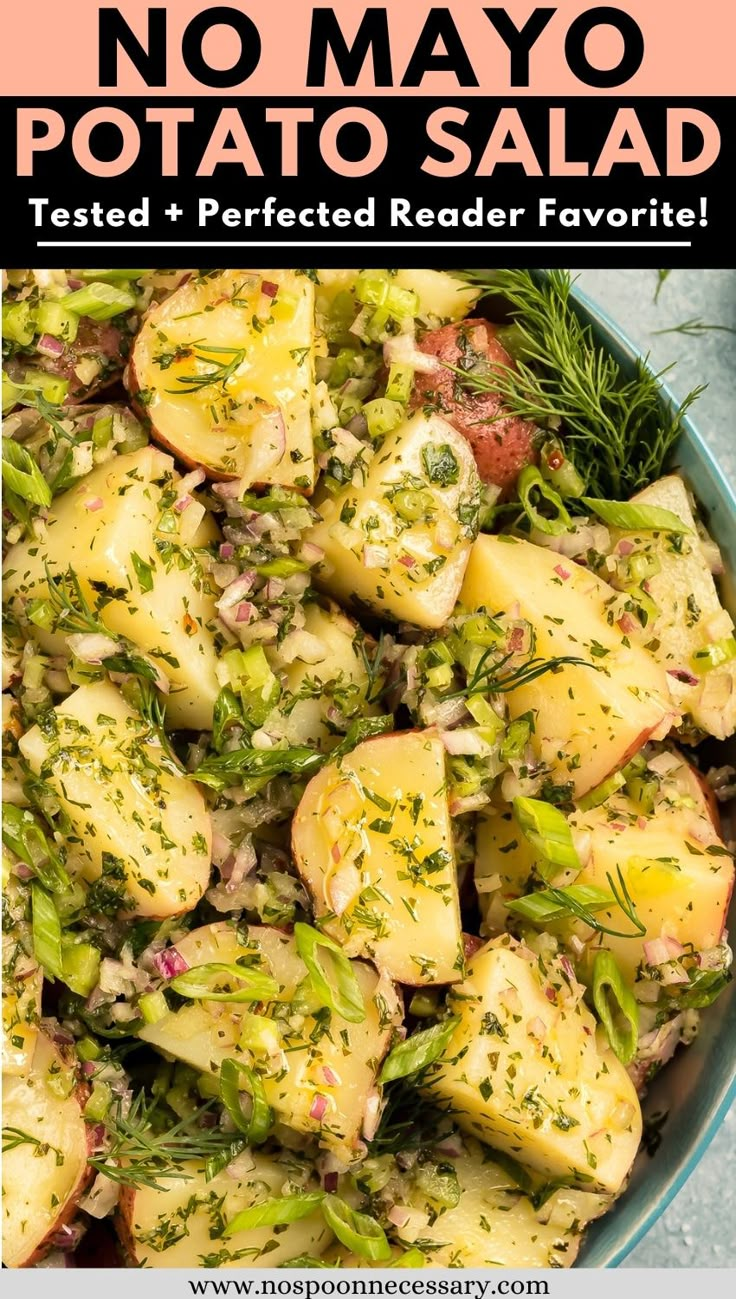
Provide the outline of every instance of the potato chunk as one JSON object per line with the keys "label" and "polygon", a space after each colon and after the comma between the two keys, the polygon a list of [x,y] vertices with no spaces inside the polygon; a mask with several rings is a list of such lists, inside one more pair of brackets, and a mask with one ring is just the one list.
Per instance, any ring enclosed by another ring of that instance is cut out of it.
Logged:
{"label": "potato chunk", "polygon": [[206,889],[210,871],[211,824],[202,794],[166,756],[157,740],[112,684],[105,682],[79,688],[22,737],[19,746],[32,771],[45,779],[56,794],[73,827],[75,853],[85,878],[93,882],[105,875],[108,886],[120,894],[123,910],[134,915],[164,917],[192,910]]}
{"label": "potato chunk", "polygon": [[451,614],[460,589],[478,519],[479,481],[474,459],[466,441],[440,417],[418,412],[389,434],[368,466],[362,484],[346,486],[340,493],[325,498],[316,506],[322,518],[304,537],[326,552],[316,571],[319,584],[342,601],[359,603],[372,611],[428,628],[441,627]]}
{"label": "potato chunk", "polygon": [[125,1188],[120,1199],[117,1228],[132,1265],[150,1268],[274,1268],[303,1255],[320,1257],[333,1238],[318,1207],[309,1216],[281,1227],[265,1226],[222,1238],[223,1228],[241,1212],[271,1198],[321,1189],[316,1178],[310,1182],[307,1166],[293,1153],[264,1154],[254,1150],[252,1157],[252,1171],[235,1179],[225,1170],[207,1182],[203,1170],[194,1162],[182,1164],[183,1177],[167,1184],[165,1189]]}
{"label": "potato chunk", "polygon": [[520,617],[529,621],[535,634],[535,654],[545,660],[568,655],[584,660],[587,666],[565,666],[558,672],[545,674],[507,694],[511,717],[533,712],[535,721],[532,743],[540,760],[560,783],[572,782],[575,797],[580,797],[624,764],[651,736],[668,730],[674,715],[664,671],[645,648],[631,643],[607,614],[616,596],[612,589],[589,571],[527,541],[482,534],[474,544],[460,598],[467,610],[485,609],[490,613],[517,608]]}
{"label": "potato chunk", "polygon": [[[276,929],[252,926],[247,929],[247,946],[239,938],[239,931],[224,921],[192,931],[176,947],[191,968],[214,961],[232,963],[246,955],[251,961],[256,952],[258,967],[274,976],[283,989],[283,1002],[269,1008],[281,1046],[262,1077],[267,1098],[280,1121],[299,1131],[317,1135],[321,1143],[349,1159],[360,1136],[366,1105],[394,1026],[401,1022],[400,1008],[392,985],[364,963],[352,964],[363,995],[366,1017],[361,1023],[348,1023],[335,1013],[292,1014],[287,1003],[307,973],[292,937]],[[246,1005],[202,1001],[185,1006],[140,1031],[140,1038],[204,1073],[217,1073],[225,1057],[251,1061],[251,1055],[240,1043]]]}
{"label": "potato chunk", "polygon": [[369,684],[365,660],[359,648],[366,638],[354,622],[343,613],[338,606],[330,602],[326,609],[313,602],[304,607],[304,629],[321,647],[321,657],[310,656],[310,663],[297,658],[282,667],[277,650],[273,656],[290,693],[296,697],[296,702],[275,712],[268,720],[266,729],[273,738],[284,738],[292,745],[315,745],[326,752],[333,748],[342,736],[329,722],[329,709],[336,708],[346,716],[372,716],[380,712],[379,704],[365,702]]}
{"label": "potato chunk", "polygon": [[147,315],[136,338],[130,368],[130,387],[151,423],[153,436],[189,465],[200,465],[212,478],[241,478],[244,484],[276,484],[311,490],[314,482],[311,415],[314,319],[313,285],[308,277],[291,270],[228,270],[216,275],[194,276]]}
{"label": "potato chunk", "polygon": [[534,954],[507,936],[489,944],[473,957],[465,980],[448,993],[448,1007],[461,1020],[427,1084],[429,1092],[449,1104],[460,1127],[542,1173],[598,1191],[618,1192],[635,1157],[641,1134],[641,1115],[634,1087],[616,1056],[596,1032],[596,1022],[581,1000],[583,991],[556,960],[546,962],[543,970]]}
{"label": "potato chunk", "polygon": [[446,789],[444,745],[435,730],[381,736],[358,745],[350,754],[323,768],[309,783],[295,815],[292,834],[293,856],[309,891],[322,929],[342,945],[347,955],[368,957],[393,980],[410,985],[443,984],[459,980],[463,970],[463,949],[451,826]]}
{"label": "potato chunk", "polygon": [[[602,925],[632,936],[600,935],[580,921],[565,921],[549,926],[565,940],[573,933],[587,945],[590,961],[602,946],[613,953],[626,981],[631,984],[644,957],[644,944],[665,936],[696,952],[707,951],[721,942],[734,880],[734,865],[714,826],[710,809],[686,761],[672,754],[674,765],[662,780],[654,806],[648,814],[625,793],[617,793],[597,808],[574,811],[569,820],[576,840],[585,846],[584,866],[574,883],[594,886],[610,894],[609,875],[617,885],[619,868],[645,933],[637,935],[630,921],[617,905],[596,913]],[[477,836],[476,882],[488,932],[496,934],[508,927],[507,903],[532,889],[534,854],[518,827],[510,807],[491,809],[480,821]],[[486,893],[486,881],[499,885]]]}
{"label": "potato chunk", "polygon": [[736,728],[736,659],[706,670],[709,659],[701,657],[708,646],[734,637],[734,621],[723,607],[701,542],[685,484],[678,475],[670,475],[654,483],[631,499],[634,504],[664,508],[674,513],[690,531],[679,539],[676,549],[667,533],[612,531],[612,541],[619,543],[624,540],[635,548],[627,556],[629,566],[634,556],[641,556],[659,570],[647,576],[647,592],[659,609],[658,615],[647,625],[646,635],[655,647],[653,652],[669,673],[670,687],[677,702],[697,727],[721,740],[728,738]]}
{"label": "potato chunk", "polygon": [[27,955],[17,933],[11,930],[3,934],[2,947],[3,970],[2,1007],[2,1074],[17,1076],[28,1074],[36,1045],[41,1008],[41,997],[43,985],[43,971],[34,957]]}
{"label": "potato chunk", "polygon": [[[197,561],[196,549],[216,535],[211,519],[207,515],[184,547],[180,533],[191,510],[201,511],[196,502],[180,514],[172,509],[178,478],[171,458],[149,446],[131,454],[118,456],[98,467],[53,502],[43,536],[21,542],[10,550],[5,563],[6,592],[12,609],[21,616],[30,600],[47,595],[46,565],[52,575],[64,574],[71,566],[92,609],[100,604],[98,618],[113,635],[123,635],[154,659],[171,684],[166,717],[174,727],[211,728],[214,703],[218,692],[215,592]],[[66,651],[64,638],[33,627],[42,647],[56,654]],[[106,600],[99,600],[99,590],[105,590]]]}
{"label": "potato chunk", "polygon": [[87,1133],[73,1071],[45,1035],[39,1033],[30,1070],[22,1076],[5,1074],[3,1080],[3,1105],[4,1151],[2,1165],[3,1203],[3,1265],[13,1268],[27,1266],[42,1256],[49,1244],[49,1237],[71,1217],[88,1178],[87,1159]]}

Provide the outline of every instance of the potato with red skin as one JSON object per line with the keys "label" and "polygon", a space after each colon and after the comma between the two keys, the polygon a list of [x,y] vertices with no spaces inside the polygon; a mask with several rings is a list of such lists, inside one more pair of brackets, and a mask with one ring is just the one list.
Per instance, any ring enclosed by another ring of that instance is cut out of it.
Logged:
{"label": "potato with red skin", "polygon": [[[84,317],[80,320],[76,340],[66,344],[60,357],[51,357],[39,354],[31,356],[20,354],[6,362],[5,369],[9,379],[20,384],[29,368],[39,369],[70,382],[63,405],[74,405],[91,397],[120,378],[127,358],[130,336],[111,321],[97,321]],[[96,362],[96,372],[85,379],[83,365],[87,362]],[[82,375],[77,373],[77,367],[82,368]]]}
{"label": "potato with red skin", "polygon": [[501,396],[494,391],[475,394],[461,382],[451,367],[474,369],[478,373],[490,372],[493,366],[513,367],[514,362],[496,337],[498,327],[483,319],[471,317],[457,324],[449,324],[425,334],[418,345],[422,353],[437,357],[437,365],[431,372],[416,374],[411,403],[413,408],[431,407],[467,439],[474,453],[481,479],[486,483],[498,485],[506,494],[512,489],[522,468],[535,461],[534,425],[511,414],[505,415]]}

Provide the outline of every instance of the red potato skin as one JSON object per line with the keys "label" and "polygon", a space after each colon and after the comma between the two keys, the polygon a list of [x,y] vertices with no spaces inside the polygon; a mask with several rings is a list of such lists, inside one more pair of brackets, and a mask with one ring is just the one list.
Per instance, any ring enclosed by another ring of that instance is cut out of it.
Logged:
{"label": "red potato skin", "polygon": [[450,324],[426,333],[419,344],[422,353],[438,357],[438,364],[431,372],[417,374],[411,401],[412,409],[430,407],[445,418],[469,443],[475,457],[481,479],[486,483],[499,486],[506,495],[510,493],[522,468],[536,460],[534,425],[515,416],[503,414],[503,402],[499,395],[491,392],[474,395],[458,383],[458,376],[446,366],[463,366],[474,353],[477,360],[508,367],[514,366],[512,359],[496,338],[496,326],[481,318],[470,318],[456,324]]}
{"label": "red potato skin", "polygon": [[[65,406],[75,405],[86,400],[121,377],[126,358],[127,340],[123,332],[109,321],[97,322],[87,318],[81,318],[77,336],[74,342],[66,345],[63,353],[58,359],[40,355],[33,358],[33,365],[51,374],[69,380],[69,389],[64,402]],[[74,372],[81,358],[93,357],[104,362],[104,371],[89,385],[82,384]],[[21,357],[12,359],[6,367],[10,379],[21,379],[27,368],[27,360]]]}

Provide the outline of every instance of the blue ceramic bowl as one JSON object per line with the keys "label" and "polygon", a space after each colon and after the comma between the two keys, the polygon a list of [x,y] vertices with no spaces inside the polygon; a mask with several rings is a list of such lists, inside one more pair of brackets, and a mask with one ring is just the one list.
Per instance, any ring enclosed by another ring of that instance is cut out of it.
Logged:
{"label": "blue ceramic bowl", "polygon": [[[628,1189],[614,1209],[590,1229],[579,1258],[579,1267],[616,1267],[649,1230],[686,1181],[715,1135],[736,1093],[736,980],[710,1009],[702,1012],[700,1034],[689,1048],[680,1050],[652,1084],[644,1106],[645,1117],[667,1112],[660,1146],[653,1156],[642,1153],[637,1160]],[[736,493],[691,420],[685,416],[682,436],[673,455],[673,466],[680,471],[702,505],[709,530],[721,548],[730,578],[725,581],[724,596],[732,614],[736,614]],[[583,292],[575,291],[574,298],[581,319],[591,325],[597,341],[613,355],[625,371],[631,372],[642,354],[620,330]],[[731,933],[736,929],[736,907],[731,906]],[[666,387],[662,389],[663,402],[675,400]]]}

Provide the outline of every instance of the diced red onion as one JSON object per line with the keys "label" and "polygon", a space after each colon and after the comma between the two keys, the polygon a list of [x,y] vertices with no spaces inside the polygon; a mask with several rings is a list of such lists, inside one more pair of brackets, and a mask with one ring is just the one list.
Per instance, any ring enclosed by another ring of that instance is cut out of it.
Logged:
{"label": "diced red onion", "polygon": [[[257,865],[257,855],[250,836],[246,837],[235,852],[226,884],[226,891],[232,893],[237,889],[244,879]],[[225,878],[225,872],[223,867],[223,878]]]}
{"label": "diced red onion", "polygon": [[84,505],[87,510],[91,512],[95,512],[103,508],[104,503],[102,498],[99,496],[93,496],[88,498],[84,501]]}
{"label": "diced red onion", "polygon": [[301,546],[299,554],[303,562],[313,565],[319,563],[324,557],[324,549],[315,543],[305,542]]}
{"label": "diced red onion", "polygon": [[547,1027],[543,1020],[540,1017],[536,1016],[527,1023],[527,1034],[539,1040],[543,1040],[546,1035]]}
{"label": "diced red onion", "polygon": [[464,702],[459,699],[454,700],[450,699],[436,702],[424,701],[422,705],[422,719],[427,725],[435,724],[441,731],[446,731],[455,727],[468,716]]}
{"label": "diced red onion", "polygon": [[490,799],[488,794],[481,792],[477,793],[458,797],[451,800],[449,808],[451,816],[455,817],[466,813],[478,811],[489,803]]}
{"label": "diced red onion", "polygon": [[625,612],[616,622],[621,632],[625,635],[633,634],[640,629],[640,624],[637,618],[629,612]]}
{"label": "diced red onion", "polygon": [[252,602],[246,601],[242,601],[237,607],[235,618],[237,623],[249,623],[258,617],[258,609]]}
{"label": "diced red onion", "polygon": [[278,292],[278,285],[270,281],[263,279],[261,286],[261,291],[267,298],[275,298]]}
{"label": "diced red onion", "polygon": [[568,581],[571,575],[570,571],[560,564],[555,566],[554,571],[563,581]]}
{"label": "diced red onion", "polygon": [[416,564],[416,560],[411,556],[407,554],[400,556],[400,557],[398,562],[403,566],[409,569],[413,568]]}
{"label": "diced red onion", "polygon": [[235,1180],[245,1180],[256,1167],[255,1161],[250,1150],[247,1148],[237,1155],[226,1167],[226,1173]]}
{"label": "diced red onion", "polygon": [[65,1251],[73,1251],[78,1245],[84,1234],[84,1229],[81,1223],[76,1222],[69,1224],[65,1224],[56,1230],[51,1237],[51,1243],[53,1247]]}
{"label": "diced red onion", "polygon": [[174,946],[155,954],[151,962],[162,978],[169,979],[186,972],[189,968],[188,963]]}
{"label": "diced red onion", "polygon": [[235,550],[234,544],[230,542],[224,542],[220,544],[219,551],[221,559],[228,560],[234,556]]}
{"label": "diced red onion", "polygon": [[241,494],[241,486],[239,480],[229,480],[227,481],[214,483],[212,489],[215,494],[225,500],[238,500]]}
{"label": "diced red onion", "polygon": [[[359,892],[361,887],[361,876],[357,868],[352,863],[346,863],[330,877],[328,886],[329,898],[332,909],[337,916],[341,916]],[[338,844],[334,844],[332,848],[333,861],[340,862],[340,850]]]}
{"label": "diced red onion", "polygon": [[680,767],[681,765],[681,759],[674,754],[668,751],[664,751],[649,759],[648,764],[649,769],[658,775],[664,776]]}
{"label": "diced red onion", "polygon": [[464,958],[468,959],[474,955],[484,944],[484,940],[475,935],[468,934],[463,932],[462,937]]}
{"label": "diced red onion", "polygon": [[628,556],[634,551],[634,543],[626,539],[621,539],[618,543],[616,548],[618,553],[622,556]]}
{"label": "diced red onion", "polygon": [[24,863],[19,861],[14,865],[13,870],[14,874],[21,880],[27,880],[34,877],[34,871]]}
{"label": "diced red onion", "polygon": [[247,570],[226,587],[216,604],[216,606],[220,612],[237,604],[252,591],[257,575],[254,570]]}
{"label": "diced red onion", "polygon": [[174,503],[173,508],[178,512],[182,512],[188,508],[193,502],[193,498],[191,495],[187,494],[179,497]]}
{"label": "diced red onion", "polygon": [[322,1068],[322,1072],[325,1082],[330,1086],[335,1087],[340,1085],[340,1080],[334,1072],[329,1066],[324,1065]]}
{"label": "diced red onion", "polygon": [[339,1174],[335,1171],[325,1172],[323,1179],[323,1184],[324,1190],[328,1193],[334,1193],[337,1191],[339,1182]]}
{"label": "diced red onion", "polygon": [[694,686],[699,683],[699,677],[686,669],[680,668],[675,669],[667,669],[667,674],[684,684]]}
{"label": "diced red onion", "polygon": [[309,1113],[309,1117],[317,1122],[321,1122],[328,1108],[328,1098],[318,1092],[314,1098],[310,1107]]}
{"label": "diced red onion", "polygon": [[38,351],[44,355],[55,359],[60,357],[64,354],[65,347],[64,343],[60,340],[48,334],[43,334],[40,337],[36,346]]}
{"label": "diced red onion", "polygon": [[411,1217],[411,1210],[407,1206],[401,1205],[394,1205],[389,1211],[387,1216],[389,1221],[400,1230],[407,1225]]}

